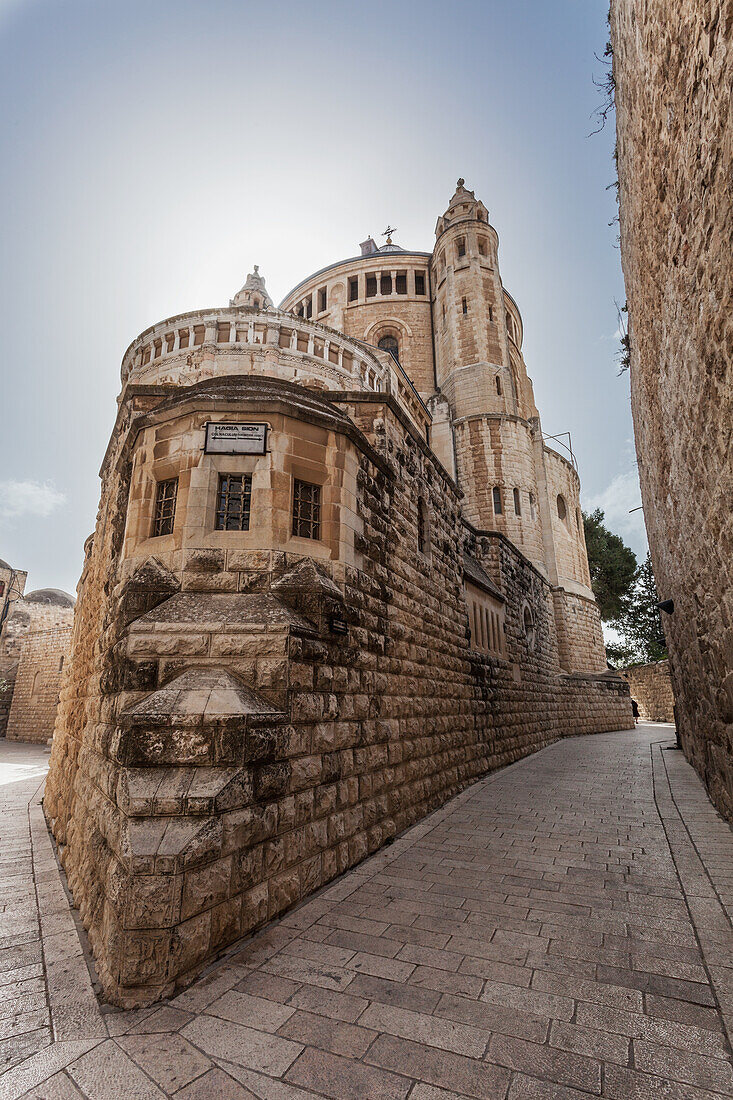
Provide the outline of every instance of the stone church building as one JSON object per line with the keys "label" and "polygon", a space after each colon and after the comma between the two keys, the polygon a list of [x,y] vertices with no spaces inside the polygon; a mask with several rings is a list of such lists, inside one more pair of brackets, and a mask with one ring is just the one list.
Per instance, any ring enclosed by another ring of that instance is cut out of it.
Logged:
{"label": "stone church building", "polygon": [[482,204],[460,179],[428,253],[365,240],[359,254],[307,277],[275,308],[257,268],[227,307],[180,314],[143,331],[124,354],[117,420],[101,470],[102,494],[96,530],[88,540],[44,803],[108,998],[119,1004],[144,1004],[190,981],[204,963],[374,851],[478,777],[564,736],[631,727],[628,684],[607,670],[598,611],[591,591],[574,460],[546,444],[522,354],[522,318],[499,276],[497,235]]}

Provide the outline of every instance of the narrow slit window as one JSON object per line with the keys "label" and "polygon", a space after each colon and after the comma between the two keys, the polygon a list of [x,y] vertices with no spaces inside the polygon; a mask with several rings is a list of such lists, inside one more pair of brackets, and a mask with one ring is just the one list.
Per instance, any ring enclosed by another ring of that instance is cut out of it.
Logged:
{"label": "narrow slit window", "polygon": [[172,533],[174,525],[178,482],[178,478],[172,478],[157,483],[153,530],[153,538]]}
{"label": "narrow slit window", "polygon": [[493,309],[490,305],[488,310],[489,316],[489,322],[493,324],[494,318],[493,313]]}
{"label": "narrow slit window", "polygon": [[462,301],[462,311],[463,315],[469,314],[468,313],[468,305],[467,298],[463,296]]}
{"label": "narrow slit window", "polygon": [[218,489],[215,530],[242,531],[249,530],[250,518],[252,478],[248,475],[220,475]]}
{"label": "narrow slit window", "polygon": [[496,375],[495,378],[496,391],[497,395],[502,396],[502,387],[500,375]]}
{"label": "narrow slit window", "polygon": [[513,488],[514,511],[517,516],[521,516],[521,506],[520,493],[518,488]]}
{"label": "narrow slit window", "polygon": [[427,508],[424,500],[420,499],[418,502],[417,521],[417,542],[418,550],[421,554],[426,555],[428,551],[428,535]]}
{"label": "narrow slit window", "polygon": [[416,272],[414,277],[415,281],[415,295],[425,295],[425,277],[424,273]]}
{"label": "narrow slit window", "polygon": [[499,486],[495,486],[492,493],[493,499],[493,508],[496,516],[503,513],[501,490]]}
{"label": "narrow slit window", "polygon": [[294,536],[319,540],[321,528],[321,486],[296,479],[294,480],[293,519],[292,532]]}

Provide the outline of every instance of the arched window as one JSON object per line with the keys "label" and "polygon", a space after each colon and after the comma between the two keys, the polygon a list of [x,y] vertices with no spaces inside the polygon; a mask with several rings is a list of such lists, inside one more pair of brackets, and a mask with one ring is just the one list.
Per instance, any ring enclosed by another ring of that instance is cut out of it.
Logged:
{"label": "arched window", "polygon": [[500,397],[502,394],[502,386],[500,376],[496,374],[495,379],[496,392]]}
{"label": "arched window", "polygon": [[502,506],[501,488],[495,485],[492,492],[493,502],[493,507],[495,515],[502,514],[503,509]]}
{"label": "arched window", "polygon": [[567,509],[565,500],[561,493],[557,495],[557,511],[559,519],[565,523],[567,522]]}
{"label": "arched window", "polygon": [[399,344],[397,338],[393,335],[385,335],[378,340],[378,347],[382,350],[389,352],[392,356],[395,362],[399,363]]}
{"label": "arched window", "polygon": [[521,509],[520,492],[518,488],[514,488],[513,491],[514,511],[517,516],[521,516]]}
{"label": "arched window", "polygon": [[535,498],[533,493],[529,493],[529,497],[530,517],[532,521],[536,521],[536,515]]}

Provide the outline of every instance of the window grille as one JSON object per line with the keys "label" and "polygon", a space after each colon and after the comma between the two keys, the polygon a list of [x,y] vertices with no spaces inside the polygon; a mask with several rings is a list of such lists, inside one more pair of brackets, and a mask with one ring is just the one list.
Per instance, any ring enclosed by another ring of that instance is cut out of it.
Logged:
{"label": "window grille", "polygon": [[156,495],[153,532],[153,537],[165,535],[172,533],[174,524],[178,483],[178,477],[158,482]]}
{"label": "window grille", "polygon": [[425,295],[425,277],[424,273],[415,272],[415,295]]}
{"label": "window grille", "polygon": [[350,302],[358,300],[359,294],[358,277],[354,277],[349,280],[349,300]]}
{"label": "window grille", "polygon": [[377,280],[376,275],[366,275],[366,297],[372,297],[377,295]]}
{"label": "window grille", "polygon": [[396,276],[396,283],[395,288],[397,294],[407,294],[407,277],[406,273],[398,273]]}
{"label": "window grille", "polygon": [[381,295],[391,295],[393,290],[392,279],[391,274],[382,273],[381,275],[380,288]]}
{"label": "window grille", "polygon": [[218,489],[215,530],[249,531],[250,519],[252,477],[247,475],[220,475]]}
{"label": "window grille", "polygon": [[294,536],[319,540],[321,527],[321,486],[296,479],[294,483],[293,512],[293,521],[292,532]]}

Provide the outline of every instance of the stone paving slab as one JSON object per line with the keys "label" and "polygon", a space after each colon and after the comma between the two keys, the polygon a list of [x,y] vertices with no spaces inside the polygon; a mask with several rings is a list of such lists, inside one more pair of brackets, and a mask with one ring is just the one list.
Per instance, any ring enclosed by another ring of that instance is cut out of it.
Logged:
{"label": "stone paving slab", "polygon": [[634,731],[567,739],[473,785],[437,812],[256,937],[239,945],[182,994],[156,1007],[127,1012],[100,1008],[43,818],[39,790],[49,758],[39,746],[0,744],[0,1100],[33,1097],[37,1100],[152,1100],[172,1096],[180,1100],[467,1100],[557,1100],[593,1096],[624,1100],[712,1100],[733,1095],[729,1037],[733,1021],[733,835],[709,802],[695,773],[672,746],[670,728],[643,724]]}

